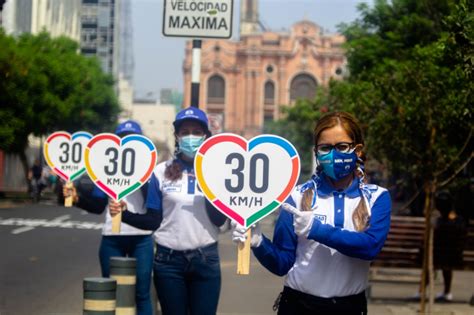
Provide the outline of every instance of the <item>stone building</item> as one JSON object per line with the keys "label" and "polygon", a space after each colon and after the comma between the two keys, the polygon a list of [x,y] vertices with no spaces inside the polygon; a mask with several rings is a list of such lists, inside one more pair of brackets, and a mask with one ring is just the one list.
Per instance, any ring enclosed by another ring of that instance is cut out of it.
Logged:
{"label": "stone building", "polygon": [[[291,26],[291,30],[286,32],[275,32],[262,29],[258,20],[258,2],[254,0],[241,1],[240,24],[240,39],[236,41],[228,40],[203,40],[201,53],[200,98],[200,107],[207,111],[210,115],[223,121],[224,131],[251,137],[261,132],[266,121],[280,118],[280,106],[292,104],[299,98],[313,98],[318,87],[327,85],[331,78],[341,78],[345,63],[345,57],[341,46],[345,40],[343,36],[336,34],[325,34],[317,24],[307,20],[300,21]],[[183,66],[184,76],[184,106],[189,106],[191,97],[191,88],[192,44],[188,42]]]}

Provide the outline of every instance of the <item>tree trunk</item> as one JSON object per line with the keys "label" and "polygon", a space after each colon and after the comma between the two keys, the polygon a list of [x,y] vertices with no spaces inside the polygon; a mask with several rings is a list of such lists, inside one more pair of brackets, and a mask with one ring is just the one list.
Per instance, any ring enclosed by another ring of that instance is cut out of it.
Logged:
{"label": "tree trunk", "polygon": [[420,304],[420,313],[425,315],[426,301],[426,279],[429,278],[429,296],[428,315],[431,311],[434,300],[434,280],[433,257],[433,228],[432,224],[433,202],[433,197],[436,187],[435,182],[429,181],[424,188],[425,195],[424,210],[425,222],[424,245],[424,251],[421,281]]}
{"label": "tree trunk", "polygon": [[428,308],[428,314],[431,314],[433,308],[434,300],[434,269],[433,260],[434,260],[433,253],[433,244],[434,228],[432,220],[432,210],[431,208],[430,221],[430,227],[428,245],[429,243],[428,250],[428,262],[429,286],[428,295],[429,299]]}

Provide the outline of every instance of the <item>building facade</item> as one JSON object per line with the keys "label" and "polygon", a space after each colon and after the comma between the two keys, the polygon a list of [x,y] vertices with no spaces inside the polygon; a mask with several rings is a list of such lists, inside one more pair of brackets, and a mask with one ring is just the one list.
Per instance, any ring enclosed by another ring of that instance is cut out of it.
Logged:
{"label": "building facade", "polygon": [[173,122],[176,114],[176,107],[171,104],[160,104],[156,101],[150,100],[134,100],[131,110],[130,118],[139,122],[143,130],[144,135],[153,140],[158,146],[158,155],[160,160],[166,160],[172,156],[175,146],[175,142]]}
{"label": "building facade", "polygon": [[79,41],[80,37],[80,22],[81,0],[70,0],[66,1],[60,0],[45,0],[41,1],[35,0],[7,0],[5,4],[3,13],[5,22],[4,26],[7,32],[14,35],[19,35],[23,33],[29,33],[36,34],[44,30],[48,31],[53,37],[62,36],[66,36],[74,40]]}
{"label": "building facade", "polygon": [[80,48],[83,55],[92,57],[96,56],[99,60],[104,72],[112,74],[116,78],[118,78],[119,69],[120,47],[120,24],[121,0],[82,0],[82,6],[80,26],[81,32]]}
{"label": "building facade", "polygon": [[[200,107],[222,121],[224,131],[236,133],[250,138],[262,132],[265,122],[280,118],[280,105],[292,105],[298,98],[313,99],[319,86],[326,86],[331,78],[341,78],[346,60],[342,47],[345,40],[343,36],[336,34],[326,35],[316,23],[305,20],[294,24],[289,32],[262,31],[258,19],[257,2],[253,0],[241,1],[241,32],[239,41],[223,40],[206,40],[202,43],[200,84]],[[183,68],[184,74],[184,106],[190,105],[192,53],[192,44],[188,41]]]}

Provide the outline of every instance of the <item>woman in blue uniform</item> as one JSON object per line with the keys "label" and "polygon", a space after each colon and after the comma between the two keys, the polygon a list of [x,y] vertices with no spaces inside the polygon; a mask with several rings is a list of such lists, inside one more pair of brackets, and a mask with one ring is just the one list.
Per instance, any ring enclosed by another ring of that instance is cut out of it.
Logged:
{"label": "woman in blue uniform", "polygon": [[[127,209],[131,213],[146,213],[145,205],[147,185],[143,186],[138,190],[126,197],[120,202],[109,200],[106,194],[94,185],[89,178],[83,177],[77,187],[68,188],[64,185],[63,192],[64,197],[72,196],[75,206],[83,209],[91,213],[100,214],[105,211],[105,221],[102,232],[102,238],[99,250],[99,256],[102,274],[103,277],[110,277],[110,257],[131,257],[136,258],[136,269],[137,273],[136,284],[136,297],[137,315],[152,315],[153,311],[150,293],[151,278],[153,262],[153,240],[151,236],[152,232],[150,231],[139,229],[122,222],[119,235],[112,232],[112,219],[108,209],[122,208]],[[116,129],[115,134],[121,137],[131,134],[143,134],[140,125],[134,121],[128,120],[118,125]],[[88,186],[93,188],[87,189]]]}
{"label": "woman in blue uniform", "polygon": [[[335,112],[323,116],[317,123],[314,133],[314,150],[318,166],[316,172],[309,181],[295,188],[291,195],[284,204],[274,230],[273,241],[263,236],[257,226],[253,228],[251,243],[253,252],[261,264],[270,271],[280,276],[286,275],[283,292],[280,297],[278,314],[367,314],[367,305],[365,290],[367,286],[369,265],[382,248],[390,227],[391,200],[387,190],[378,186],[365,184],[361,157],[364,143],[360,126],[354,117],[344,112]],[[245,229],[237,225],[233,232],[233,241],[245,241]]]}
{"label": "woman in blue uniform", "polygon": [[148,210],[146,215],[133,214],[126,211],[122,214],[122,221],[142,229],[156,230],[153,236],[157,245],[154,263],[154,282],[163,315],[212,315],[216,314],[221,284],[221,275],[217,241],[220,226],[224,224],[226,218],[208,203],[197,185],[194,173],[194,157],[199,147],[210,134],[206,114],[197,108],[192,107],[179,111],[174,122],[176,141],[176,153],[173,159],[157,165],[149,183],[148,197],[146,204]]}

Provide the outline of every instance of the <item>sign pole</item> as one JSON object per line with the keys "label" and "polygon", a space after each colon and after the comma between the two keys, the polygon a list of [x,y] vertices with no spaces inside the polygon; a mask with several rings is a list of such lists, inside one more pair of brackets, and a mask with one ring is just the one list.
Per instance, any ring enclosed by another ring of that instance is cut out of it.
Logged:
{"label": "sign pole", "polygon": [[[64,200],[64,206],[67,207],[72,207],[73,203],[73,196],[71,195],[72,196],[67,196]],[[65,183],[65,187],[68,189],[72,189],[73,185],[71,181],[69,180]]]}
{"label": "sign pole", "polygon": [[120,234],[121,229],[122,217],[122,212],[120,212],[113,217],[112,218],[112,233],[115,234]]}
{"label": "sign pole", "polygon": [[237,274],[242,275],[248,275],[250,270],[250,253],[251,229],[249,228],[246,233],[246,238],[245,242],[238,243],[237,271]]}
{"label": "sign pole", "polygon": [[201,52],[202,40],[196,39],[192,41],[192,71],[191,94],[191,106],[199,108],[200,86],[201,61]]}

